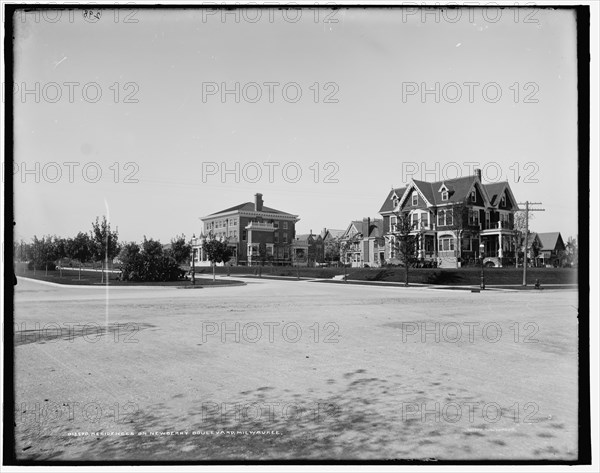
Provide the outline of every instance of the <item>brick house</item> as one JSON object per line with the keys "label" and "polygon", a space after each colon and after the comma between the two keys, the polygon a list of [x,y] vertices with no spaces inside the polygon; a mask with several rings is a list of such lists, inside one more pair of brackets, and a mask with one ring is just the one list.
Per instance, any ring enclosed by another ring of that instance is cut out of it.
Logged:
{"label": "brick house", "polygon": [[211,214],[201,218],[203,225],[203,230],[200,236],[192,239],[192,247],[194,251],[196,266],[210,265],[202,249],[202,244],[207,236],[211,234],[216,238],[228,241],[234,255],[229,263],[235,265],[256,265],[264,261],[268,261],[274,264],[292,264],[292,246],[295,236],[295,224],[299,219],[298,215],[283,212],[263,205],[263,195],[257,192],[254,202],[246,202]]}
{"label": "brick house", "polygon": [[482,183],[480,170],[476,170],[476,175],[433,182],[411,180],[405,187],[393,189],[389,192],[379,212],[383,218],[384,236],[386,241],[385,250],[385,261],[390,262],[397,261],[394,252],[394,245],[397,216],[400,213],[408,216],[413,226],[412,234],[417,237],[416,260],[424,262],[436,262],[439,267],[453,267],[469,264],[475,264],[480,256],[479,244],[484,243],[484,262],[489,265],[500,266],[514,262],[516,247],[514,225],[514,213],[518,210],[518,206],[508,182],[486,184]]}
{"label": "brick house", "polygon": [[340,251],[342,263],[349,264],[353,267],[379,267],[383,265],[385,261],[384,221],[380,219],[363,218],[363,220],[352,221],[340,238]]}

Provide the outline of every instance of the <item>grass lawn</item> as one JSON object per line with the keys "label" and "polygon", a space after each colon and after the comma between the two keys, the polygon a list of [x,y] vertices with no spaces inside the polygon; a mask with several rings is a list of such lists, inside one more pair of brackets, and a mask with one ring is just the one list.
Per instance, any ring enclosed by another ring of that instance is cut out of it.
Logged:
{"label": "grass lawn", "polygon": [[[474,268],[446,269],[409,269],[409,283],[440,285],[480,285],[481,268]],[[577,284],[577,269],[567,268],[527,268],[527,283],[533,286],[538,278],[542,286],[546,284]],[[366,269],[359,269],[349,270],[348,280],[405,282],[405,268],[375,269]],[[486,285],[521,285],[523,278],[523,268],[485,268],[484,274]]]}
{"label": "grass lawn", "polygon": [[[101,273],[96,271],[82,270],[80,280],[78,270],[63,270],[61,275],[60,270],[49,271],[39,270],[33,271],[20,268],[16,275],[18,276],[66,285],[105,285],[107,282],[101,283]],[[161,282],[136,282],[122,281],[118,279],[118,273],[109,273],[109,285],[114,286],[161,286],[184,287],[193,287],[190,280],[184,280]],[[217,286],[243,284],[241,281],[219,278],[213,282],[212,277],[206,275],[203,277],[196,277],[195,287],[208,286]]]}
{"label": "grass lawn", "polygon": [[[409,272],[409,283],[454,286],[479,285],[481,272],[479,266],[455,269],[411,268]],[[17,275],[47,281],[70,285],[80,285],[101,284],[101,272],[82,269],[80,281],[77,270],[63,270],[62,278],[59,271],[48,271],[47,276],[45,270],[30,271],[20,265],[16,267]],[[301,279],[330,279],[337,275],[344,274],[344,268],[299,268],[288,266],[264,266],[261,270],[262,277],[267,279],[271,276],[296,278],[299,274]],[[346,268],[348,281],[383,282],[403,283],[405,279],[405,270],[401,267],[389,267],[385,268]],[[542,285],[569,285],[578,283],[576,268],[527,268],[527,283],[533,286],[538,278]],[[522,268],[485,268],[485,285],[507,285],[522,286]],[[219,277],[213,284],[211,267],[196,267],[196,285],[223,285],[240,283]],[[191,286],[190,281],[185,280],[153,283],[118,281],[118,273],[109,273],[109,284],[122,286],[145,285],[174,286]],[[258,267],[236,266],[228,268],[230,275],[258,275]],[[216,274],[221,277],[228,272],[226,267],[216,267]]]}
{"label": "grass lawn", "polygon": [[[409,282],[419,284],[446,285],[479,285],[481,272],[480,267],[468,267],[456,269],[414,268],[409,269]],[[403,283],[405,279],[405,270],[401,267],[389,267],[387,268],[346,268],[346,273],[349,281],[379,281]],[[538,278],[542,285],[553,284],[577,284],[577,268],[527,268],[527,282],[533,286]],[[276,267],[264,266],[262,270],[262,277],[281,276],[307,278],[318,278],[329,279],[335,276],[344,274],[344,268],[314,268]],[[485,268],[485,280],[487,285],[511,285],[520,286],[522,282],[523,268],[511,268]],[[230,274],[256,274],[258,267],[230,267]],[[196,268],[196,274],[212,274],[212,268]],[[227,274],[226,268],[216,267],[216,274]]]}

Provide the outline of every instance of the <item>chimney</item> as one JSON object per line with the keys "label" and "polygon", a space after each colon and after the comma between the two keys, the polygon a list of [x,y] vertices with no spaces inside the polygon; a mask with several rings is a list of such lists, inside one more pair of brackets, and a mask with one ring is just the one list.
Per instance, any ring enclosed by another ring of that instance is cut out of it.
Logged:
{"label": "chimney", "polygon": [[363,226],[362,232],[363,238],[368,238],[369,234],[370,223],[370,219],[369,217],[367,218],[363,218],[363,223],[362,228]]}
{"label": "chimney", "polygon": [[255,211],[262,211],[263,207],[263,202],[262,195],[261,193],[257,193],[256,195],[255,193]]}
{"label": "chimney", "polygon": [[475,170],[475,174],[478,178],[481,183],[482,178],[481,173],[481,169],[477,168]]}

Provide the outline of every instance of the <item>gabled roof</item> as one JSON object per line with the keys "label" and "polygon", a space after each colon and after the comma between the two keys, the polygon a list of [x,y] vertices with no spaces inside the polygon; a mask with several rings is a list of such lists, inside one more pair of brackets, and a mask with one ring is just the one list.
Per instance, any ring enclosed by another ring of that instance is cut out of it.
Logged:
{"label": "gabled roof", "polygon": [[375,219],[370,222],[372,223],[371,224],[369,230],[369,237],[382,237],[384,233],[383,219]]}
{"label": "gabled roof", "polygon": [[[429,183],[421,181],[414,181],[430,203],[434,205],[453,204],[464,202],[468,197],[475,183],[481,184],[476,176],[467,176],[465,177],[450,179]],[[448,200],[442,201],[440,189],[443,184],[449,191]]]}
{"label": "gabled roof", "polygon": [[325,230],[321,232],[321,236],[324,240],[325,239],[328,233],[332,238],[338,238],[342,236],[345,232],[345,230],[335,229],[325,229]]}
{"label": "gabled roof", "polygon": [[403,195],[405,193],[406,187],[391,189],[386,198],[379,211],[380,215],[382,213],[391,212],[394,210],[392,196],[393,198],[394,192],[398,196],[399,200]]}
{"label": "gabled roof", "polygon": [[[406,188],[402,201],[408,196],[410,189],[414,186],[427,202],[429,204],[434,206],[464,202],[472,188],[477,183],[483,186],[476,176],[467,176],[458,178],[432,182],[413,180],[411,184]],[[440,191],[443,186],[449,190],[448,200],[442,200]],[[483,197],[486,201],[485,191],[483,191]]]}
{"label": "gabled roof", "polygon": [[298,234],[295,239],[298,240],[308,240],[311,236],[311,234]]}
{"label": "gabled roof", "polygon": [[[247,202],[242,204],[241,204],[219,211],[208,215],[207,217],[215,216],[224,213],[235,211],[250,211],[255,212],[255,202]],[[288,216],[294,216],[288,213],[277,210],[269,207],[263,206],[262,212],[278,214]]]}
{"label": "gabled roof", "polygon": [[[362,235],[363,238],[372,237],[379,237],[383,236],[384,230],[383,219],[371,219],[368,231],[368,235]],[[363,220],[353,220],[344,232],[344,235],[347,235],[351,227],[354,226],[358,234],[363,234]]]}
{"label": "gabled roof", "polygon": [[504,190],[506,186],[506,182],[500,182],[496,183],[491,183],[483,185],[488,195],[489,199],[491,205],[495,206],[498,202],[500,196]]}
{"label": "gabled roof", "polygon": [[537,240],[540,245],[542,245],[541,241],[539,237],[538,233],[534,232],[530,232],[527,239],[527,248],[529,248],[532,246],[533,242]]}
{"label": "gabled roof", "polygon": [[539,233],[537,234],[543,249],[546,250],[564,250],[564,243],[561,236],[560,232],[551,232],[549,233]]}

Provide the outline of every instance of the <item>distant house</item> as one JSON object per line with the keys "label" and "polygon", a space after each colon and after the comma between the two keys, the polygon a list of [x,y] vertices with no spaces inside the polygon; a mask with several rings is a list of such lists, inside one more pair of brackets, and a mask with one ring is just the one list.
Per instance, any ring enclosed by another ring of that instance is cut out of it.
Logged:
{"label": "distant house", "polygon": [[341,238],[345,232],[345,230],[339,229],[331,229],[323,228],[323,229],[320,234],[320,235],[324,242],[329,241],[327,240],[337,239]]}
{"label": "distant house", "polygon": [[[530,232],[527,239],[527,257],[528,265],[538,266],[538,259],[541,253],[542,243],[538,233],[534,232]],[[521,252],[523,249],[521,245]]]}
{"label": "distant house", "polygon": [[552,266],[557,267],[561,265],[566,248],[560,232],[552,232],[548,233],[537,233],[541,246],[541,248],[537,260],[538,265],[543,266]]}
{"label": "distant house", "polygon": [[308,234],[298,234],[292,243],[292,262],[300,266],[314,267],[318,263],[323,263],[324,259],[324,244],[321,235],[317,235],[313,234],[312,231]]}
{"label": "distant house", "polygon": [[323,241],[324,249],[324,261],[328,264],[339,264],[341,255],[340,252],[340,244],[341,238],[344,234],[346,230],[323,228],[320,234]]}
{"label": "distant house", "polygon": [[383,223],[383,219],[376,219],[365,218],[358,220],[351,222],[340,239],[341,245],[341,258],[343,263],[349,264],[353,267],[379,267],[383,265],[385,261],[385,244]]}

